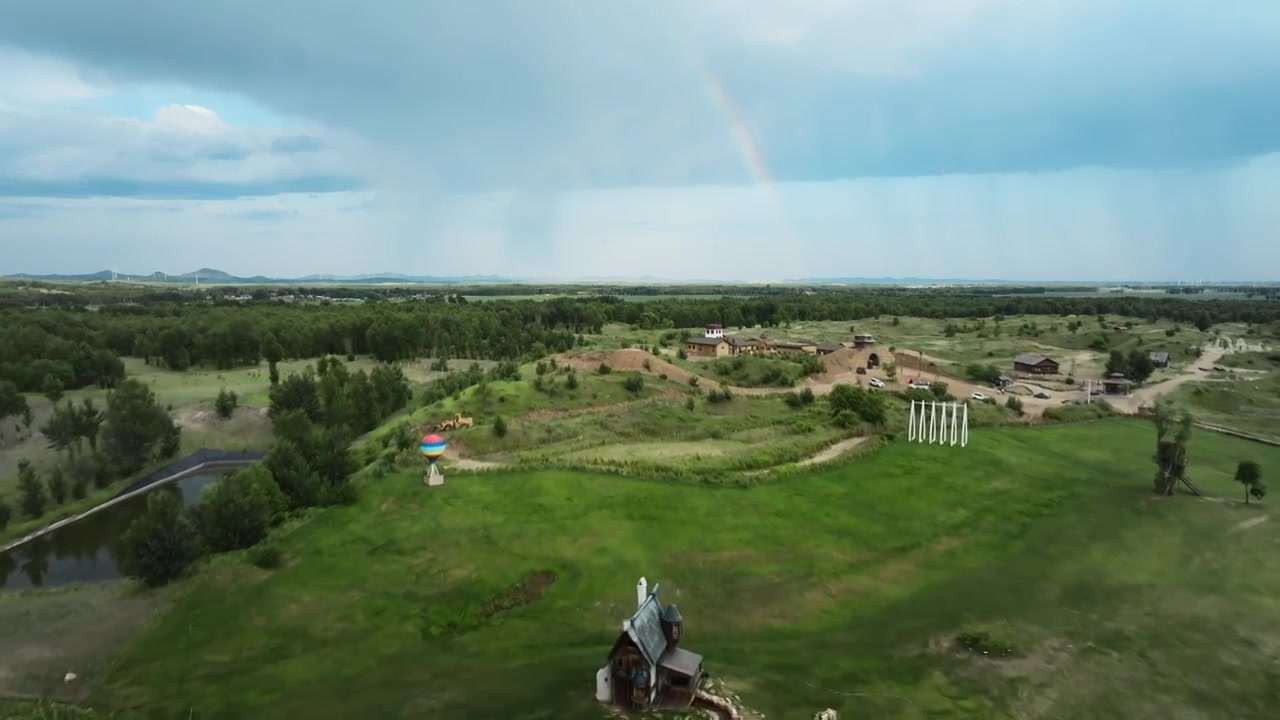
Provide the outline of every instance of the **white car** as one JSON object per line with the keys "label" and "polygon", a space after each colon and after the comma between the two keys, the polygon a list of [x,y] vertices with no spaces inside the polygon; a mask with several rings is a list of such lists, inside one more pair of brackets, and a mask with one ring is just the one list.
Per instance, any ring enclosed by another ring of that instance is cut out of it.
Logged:
{"label": "white car", "polygon": [[927,381],[921,380],[914,380],[908,383],[908,387],[912,389],[918,389],[927,390],[931,388],[931,384]]}
{"label": "white car", "polygon": [[870,378],[868,384],[873,388],[885,388],[885,383],[877,378]]}
{"label": "white car", "polygon": [[980,392],[976,392],[971,393],[970,398],[976,401],[985,401],[987,398],[987,396]]}

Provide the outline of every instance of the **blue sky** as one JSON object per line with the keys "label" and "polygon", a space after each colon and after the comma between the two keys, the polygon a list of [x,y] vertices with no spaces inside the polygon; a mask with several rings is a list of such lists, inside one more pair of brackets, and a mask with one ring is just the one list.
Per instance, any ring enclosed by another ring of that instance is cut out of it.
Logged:
{"label": "blue sky", "polygon": [[187,271],[208,265],[239,274],[303,275],[313,273],[502,274],[539,277],[628,276],[760,280],[816,276],[912,276],[1032,279],[1273,279],[1279,265],[1280,88],[1280,4],[1270,0],[818,0],[592,1],[577,0],[341,3],[324,0],[171,3],[117,0],[0,0],[0,267],[0,272]]}

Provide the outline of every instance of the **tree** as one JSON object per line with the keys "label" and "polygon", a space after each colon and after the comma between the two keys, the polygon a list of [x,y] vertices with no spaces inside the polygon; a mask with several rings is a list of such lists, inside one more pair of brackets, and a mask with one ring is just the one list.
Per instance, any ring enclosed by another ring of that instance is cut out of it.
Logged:
{"label": "tree", "polygon": [[503,438],[508,432],[508,425],[504,418],[500,416],[495,418],[492,428],[493,435],[499,438]]}
{"label": "tree", "polygon": [[7,526],[13,515],[13,509],[4,498],[0,498],[0,531],[3,531]]}
{"label": "tree", "polygon": [[290,509],[299,509],[316,506],[321,503],[321,481],[297,443],[288,439],[281,439],[276,442],[264,461],[264,465],[286,498]]}
{"label": "tree", "polygon": [[1260,499],[1265,496],[1266,489],[1261,480],[1261,470],[1258,463],[1251,461],[1242,461],[1238,463],[1234,479],[1244,487],[1245,500],[1248,505],[1250,496]]}
{"label": "tree", "polygon": [[1008,395],[1006,402],[1006,407],[1015,413],[1016,415],[1021,416],[1024,414],[1024,405],[1021,399],[1013,395]]}
{"label": "tree", "polygon": [[895,381],[897,377],[897,364],[890,362],[883,365],[883,370],[887,379],[891,382]]}
{"label": "tree", "polygon": [[123,380],[108,396],[101,432],[101,442],[104,453],[114,469],[121,476],[129,475],[139,470],[154,459],[172,456],[177,451],[180,438],[180,430],[157,401],[151,389],[135,378]]}
{"label": "tree", "polygon": [[264,539],[273,525],[283,520],[288,507],[288,501],[267,469],[260,465],[254,465],[222,479],[205,491],[191,513],[197,529],[207,548],[213,552],[223,552],[251,547]]}
{"label": "tree", "polygon": [[[10,381],[0,381],[0,421],[13,417],[23,417],[25,423],[30,414],[30,409],[25,396],[20,393],[16,384]],[[28,428],[30,423],[27,423]]]}
{"label": "tree", "polygon": [[24,514],[33,518],[42,517],[46,509],[48,500],[43,486],[36,471],[29,461],[22,459],[18,465],[18,476],[19,504]]}
{"label": "tree", "polygon": [[1194,421],[1190,413],[1185,410],[1177,408],[1164,398],[1160,398],[1156,402],[1152,418],[1156,428],[1157,436],[1156,454],[1152,457],[1158,468],[1154,481],[1155,491],[1162,495],[1171,496],[1178,481],[1183,481],[1195,492],[1195,488],[1186,477],[1186,469],[1188,462],[1186,456],[1186,445],[1190,438]]}
{"label": "tree", "polygon": [[223,419],[229,419],[233,414],[238,405],[238,395],[233,391],[229,391],[222,387],[215,401],[215,409],[218,415]]}
{"label": "tree", "polygon": [[326,505],[342,504],[355,500],[354,487],[350,485],[350,476],[358,469],[350,450],[350,437],[346,429],[341,427],[323,429],[317,434],[315,468],[321,482],[320,502]]}
{"label": "tree", "polygon": [[92,449],[96,449],[98,437],[103,420],[103,416],[91,399],[85,398],[79,406],[70,401],[61,406],[55,405],[53,414],[39,430],[49,443],[49,447],[58,451],[68,451],[74,455],[81,441],[87,441]]}
{"label": "tree", "polygon": [[1126,377],[1131,380],[1137,383],[1145,382],[1155,372],[1155,366],[1149,353],[1136,348],[1129,353],[1126,364]]}
{"label": "tree", "polygon": [[290,373],[283,381],[271,387],[269,394],[270,399],[269,416],[274,419],[282,413],[289,410],[302,410],[312,422],[320,422],[325,412],[321,404],[318,385],[315,376],[310,373]]}
{"label": "tree", "polygon": [[48,486],[50,496],[53,500],[55,504],[60,505],[66,501],[68,493],[68,485],[62,469],[59,467],[54,467],[49,473],[46,481]]}
{"label": "tree", "polygon": [[41,384],[41,393],[45,395],[50,401],[56,403],[62,399],[64,392],[64,385],[60,379],[51,374],[46,374]]}
{"label": "tree", "polygon": [[145,510],[130,525],[122,537],[125,569],[129,576],[140,579],[149,587],[158,587],[180,577],[200,555],[199,535],[187,514],[183,512],[180,493],[166,487],[148,493]]}
{"label": "tree", "polygon": [[1122,351],[1118,350],[1111,350],[1105,366],[1105,374],[1110,375],[1117,374],[1127,376],[1128,372],[1128,359]]}

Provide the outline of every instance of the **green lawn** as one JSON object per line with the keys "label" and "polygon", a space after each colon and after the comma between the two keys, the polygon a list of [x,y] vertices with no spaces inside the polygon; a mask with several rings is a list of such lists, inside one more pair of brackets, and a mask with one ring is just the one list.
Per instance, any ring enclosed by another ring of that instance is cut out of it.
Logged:
{"label": "green lawn", "polygon": [[1271,374],[1243,380],[1187,383],[1179,387],[1171,394],[1172,398],[1189,407],[1197,420],[1280,441],[1280,374]]}
{"label": "green lawn", "polygon": [[[116,665],[94,703],[148,718],[376,718],[597,720],[605,714],[592,698],[593,679],[633,602],[636,578],[645,574],[685,615],[688,647],[705,655],[707,668],[768,719],[807,719],[826,706],[849,718],[895,719],[938,718],[1271,718],[1280,699],[1280,521],[1266,520],[1267,506],[1150,496],[1152,428],[1148,422],[1117,420],[1059,427],[975,430],[965,450],[894,443],[869,459],[792,480],[745,489],[712,489],[565,471],[451,476],[443,488],[427,491],[416,475],[391,475],[365,487],[357,506],[324,511],[280,537],[286,566],[267,573],[232,555],[217,558],[172,593],[176,603]],[[1256,459],[1267,474],[1280,465],[1280,449],[1199,432],[1189,448],[1197,482],[1217,496],[1239,497],[1230,476],[1238,459]],[[552,570],[557,579],[541,599],[485,620],[476,610],[520,580]],[[987,647],[1009,647],[1012,656],[995,658],[958,650],[957,633],[988,634]]]}

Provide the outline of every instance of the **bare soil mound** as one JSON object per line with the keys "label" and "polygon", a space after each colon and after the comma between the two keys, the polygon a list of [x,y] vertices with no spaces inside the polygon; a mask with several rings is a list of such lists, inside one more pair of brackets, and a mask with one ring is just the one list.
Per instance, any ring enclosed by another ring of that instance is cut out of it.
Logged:
{"label": "bare soil mound", "polygon": [[563,355],[563,363],[584,371],[595,371],[602,363],[615,371],[648,373],[654,375],[664,374],[675,381],[687,383],[694,374],[669,362],[640,349],[631,348],[608,352],[598,351]]}

